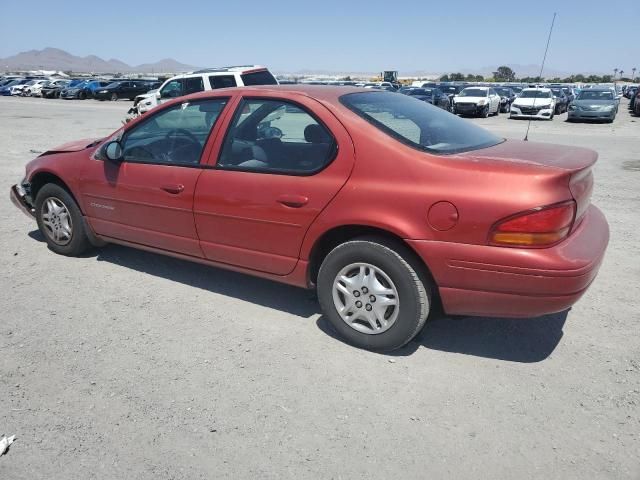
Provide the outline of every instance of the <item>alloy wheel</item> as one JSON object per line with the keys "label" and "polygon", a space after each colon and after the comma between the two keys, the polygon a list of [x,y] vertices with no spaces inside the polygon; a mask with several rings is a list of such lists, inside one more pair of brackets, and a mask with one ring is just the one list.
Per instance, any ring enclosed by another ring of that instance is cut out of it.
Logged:
{"label": "alloy wheel", "polygon": [[70,212],[65,204],[59,199],[55,197],[49,197],[42,203],[41,216],[42,223],[48,237],[56,244],[62,246],[66,245],[71,241],[73,233],[73,226]]}

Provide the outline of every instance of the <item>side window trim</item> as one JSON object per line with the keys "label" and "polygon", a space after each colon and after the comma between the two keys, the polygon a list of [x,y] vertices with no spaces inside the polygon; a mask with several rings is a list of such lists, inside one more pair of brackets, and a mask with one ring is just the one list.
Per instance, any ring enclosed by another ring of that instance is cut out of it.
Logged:
{"label": "side window trim", "polygon": [[[339,145],[335,135],[327,125],[313,112],[308,107],[293,100],[277,97],[244,96],[239,99],[227,125],[227,129],[223,137],[218,150],[216,161],[212,168],[219,170],[276,175],[299,176],[312,176],[321,172],[330,166],[335,160],[339,152]],[[309,171],[304,171],[280,169],[254,168],[245,168],[220,164],[221,158],[224,148],[238,118],[241,114],[247,101],[253,101],[277,101],[292,105],[300,109],[312,118],[327,131],[332,139],[332,145],[330,153],[326,161],[320,168]]]}
{"label": "side window trim", "polygon": [[[214,169],[215,167],[205,162],[205,154],[208,145],[211,139],[212,134],[221,121],[231,102],[231,97],[214,97],[185,103],[195,104],[214,101],[224,102],[224,105],[212,125],[203,144],[198,162],[193,164],[185,163],[175,163],[151,161],[139,160],[122,160],[123,163],[141,164],[163,166],[191,168],[210,169]],[[124,143],[131,132],[141,127],[163,113],[171,110],[175,108],[179,108],[186,102],[178,102],[168,107],[159,109],[159,111],[141,121],[132,128],[123,130],[118,134],[116,139],[121,143]]]}

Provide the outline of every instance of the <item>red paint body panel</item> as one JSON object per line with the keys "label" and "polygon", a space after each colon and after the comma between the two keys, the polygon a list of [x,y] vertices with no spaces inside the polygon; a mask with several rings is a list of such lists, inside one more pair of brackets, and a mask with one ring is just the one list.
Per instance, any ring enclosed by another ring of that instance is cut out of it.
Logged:
{"label": "red paint body panel", "polygon": [[[307,287],[310,256],[321,237],[334,228],[356,225],[380,228],[400,238],[419,255],[434,277],[447,313],[523,317],[558,311],[574,304],[594,279],[608,243],[608,227],[603,215],[589,203],[594,181],[591,168],[598,156],[591,150],[508,140],[492,147],[456,155],[435,155],[413,149],[377,129],[341,104],[338,97],[361,89],[337,87],[266,86],[208,91],[165,103],[153,113],[191,99],[225,97],[230,98],[204,148],[200,168],[103,162],[92,157],[97,147],[85,148],[91,141],[86,140],[63,145],[52,154],[39,157],[27,166],[27,180],[44,171],[60,177],[69,187],[98,236],[111,241]],[[283,99],[303,105],[327,126],[338,142],[338,154],[329,166],[313,176],[295,176],[221,170],[214,167],[233,113],[243,96]],[[549,248],[521,248],[488,246],[488,234],[495,223],[514,214],[571,200],[577,203],[577,219],[568,238]],[[126,124],[125,131],[134,128],[142,119]],[[173,194],[163,187],[181,185]]]}

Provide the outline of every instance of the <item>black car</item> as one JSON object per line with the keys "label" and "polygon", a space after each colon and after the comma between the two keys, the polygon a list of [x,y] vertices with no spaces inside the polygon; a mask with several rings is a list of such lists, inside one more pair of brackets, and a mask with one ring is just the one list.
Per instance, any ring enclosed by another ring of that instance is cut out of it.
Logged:
{"label": "black car", "polygon": [[41,90],[41,94],[42,98],[59,98],[60,94],[62,90],[69,87],[74,82],[79,83],[74,80],[65,80],[63,81],[52,82],[47,85],[43,86]]}
{"label": "black car", "polygon": [[569,100],[564,91],[561,87],[550,87],[551,90],[556,102],[555,114],[561,114],[567,112],[569,103]]}
{"label": "black car", "polygon": [[464,88],[468,86],[468,84],[459,84],[443,83],[439,83],[437,86],[438,89],[446,95],[447,95],[451,103],[454,96],[459,94]]}
{"label": "black car", "polygon": [[426,102],[443,109],[449,111],[451,110],[451,103],[448,96],[439,89],[437,88],[413,88],[405,93],[405,94]]}
{"label": "black car", "polygon": [[501,99],[500,111],[503,113],[507,113],[510,112],[511,103],[512,104],[516,97],[516,93],[509,87],[502,87],[498,86],[493,89],[500,95]]}
{"label": "black car", "polygon": [[94,94],[94,98],[102,101],[107,100],[116,101],[122,98],[125,98],[133,101],[136,96],[147,92],[152,89],[151,82],[143,80],[127,80],[125,81],[116,81],[103,88],[97,89]]}

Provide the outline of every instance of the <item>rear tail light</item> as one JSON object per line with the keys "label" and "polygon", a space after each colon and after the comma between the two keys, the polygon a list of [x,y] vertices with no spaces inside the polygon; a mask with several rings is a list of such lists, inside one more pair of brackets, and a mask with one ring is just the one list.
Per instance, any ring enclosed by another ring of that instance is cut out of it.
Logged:
{"label": "rear tail light", "polygon": [[500,221],[493,226],[490,235],[490,244],[500,246],[537,247],[546,247],[557,243],[567,237],[571,230],[576,214],[576,201],[570,201],[516,214]]}

